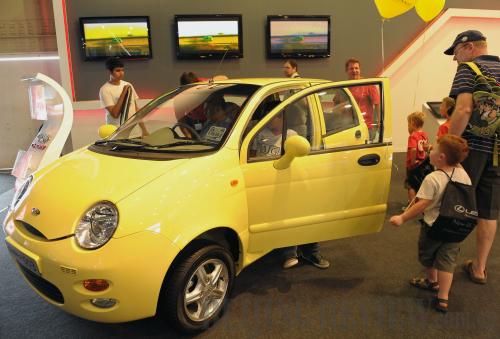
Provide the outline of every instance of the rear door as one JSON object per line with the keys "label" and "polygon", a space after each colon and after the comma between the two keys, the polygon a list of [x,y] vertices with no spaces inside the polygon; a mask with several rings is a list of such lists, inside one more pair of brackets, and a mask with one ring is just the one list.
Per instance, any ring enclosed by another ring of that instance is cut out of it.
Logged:
{"label": "rear door", "polygon": [[[347,237],[379,231],[382,227],[386,211],[392,161],[391,114],[388,79],[367,79],[338,83],[331,83],[312,86],[293,95],[277,106],[248,133],[242,142],[240,160],[244,175],[247,194],[250,238],[249,252],[258,252],[286,246]],[[283,147],[267,156],[255,152],[257,141],[262,140],[262,133],[275,117],[280,114],[284,115],[284,130],[295,130],[283,134],[283,140],[289,135],[298,134],[308,139],[312,147],[309,155],[295,159],[289,168],[277,171],[272,164],[283,154]],[[362,86],[373,86],[379,94],[379,102],[377,126],[370,131],[354,94]],[[306,125],[293,125],[298,121],[305,121]],[[309,117],[304,118],[304,110]]]}

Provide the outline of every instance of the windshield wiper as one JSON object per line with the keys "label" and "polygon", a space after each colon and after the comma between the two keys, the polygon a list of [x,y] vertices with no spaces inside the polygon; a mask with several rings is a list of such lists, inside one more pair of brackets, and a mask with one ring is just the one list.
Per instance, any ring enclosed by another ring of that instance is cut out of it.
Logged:
{"label": "windshield wiper", "polygon": [[125,143],[142,146],[150,146],[150,144],[138,140],[123,138],[125,139],[105,140],[99,140],[94,143],[94,145],[101,145],[109,143],[114,143],[112,144],[119,143]]}
{"label": "windshield wiper", "polygon": [[[153,145],[139,141],[135,140],[125,139],[119,139],[115,140],[101,140],[97,141],[94,145],[112,144],[111,151],[132,150],[138,150],[148,152],[157,152],[161,149],[169,148],[178,146],[191,145],[197,145],[214,146],[214,144],[202,141],[195,141],[197,140],[189,141],[179,141],[177,142],[159,145]],[[171,151],[176,151],[175,149]]]}
{"label": "windshield wiper", "polygon": [[210,146],[214,146],[214,144],[212,143],[206,142],[199,140],[194,140],[192,141],[182,141],[171,143],[159,145],[151,145],[148,147],[153,148],[167,148],[179,146],[190,145],[199,145]]}

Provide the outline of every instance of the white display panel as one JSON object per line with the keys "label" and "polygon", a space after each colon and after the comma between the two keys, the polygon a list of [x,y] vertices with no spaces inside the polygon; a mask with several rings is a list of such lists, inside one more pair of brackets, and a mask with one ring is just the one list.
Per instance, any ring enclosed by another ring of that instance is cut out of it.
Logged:
{"label": "white display panel", "polygon": [[38,169],[45,166],[59,158],[65,143],[70,133],[73,121],[73,111],[71,102],[67,94],[61,86],[52,79],[40,73],[35,76],[36,77],[24,79],[28,85],[28,94],[30,105],[30,112],[32,119],[44,121],[34,139],[26,151],[19,151],[11,174],[18,179],[16,185]]}

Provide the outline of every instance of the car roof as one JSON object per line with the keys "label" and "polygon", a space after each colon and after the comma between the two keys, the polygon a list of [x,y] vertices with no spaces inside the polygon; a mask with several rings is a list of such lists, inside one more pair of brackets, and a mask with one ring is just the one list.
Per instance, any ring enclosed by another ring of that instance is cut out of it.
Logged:
{"label": "car roof", "polygon": [[214,83],[227,84],[246,84],[262,86],[279,83],[286,84],[302,83],[306,82],[307,83],[311,82],[318,83],[322,83],[331,82],[330,80],[309,78],[286,78],[246,78],[230,79],[219,81],[214,81]]}

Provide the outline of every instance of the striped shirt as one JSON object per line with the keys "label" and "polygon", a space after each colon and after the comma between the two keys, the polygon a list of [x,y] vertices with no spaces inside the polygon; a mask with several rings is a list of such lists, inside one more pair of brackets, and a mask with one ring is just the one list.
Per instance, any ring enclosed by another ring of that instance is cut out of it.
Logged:
{"label": "striped shirt", "polygon": [[[460,64],[458,67],[449,96],[456,99],[459,94],[464,93],[473,93],[474,81],[476,74],[470,67],[464,64]],[[498,56],[488,55],[483,55],[474,59],[473,61],[479,68],[484,75],[495,79],[500,83],[500,60]],[[489,153],[493,153],[493,147],[495,142],[494,138],[485,138],[474,135],[466,128],[462,135],[468,142],[470,149]]]}

